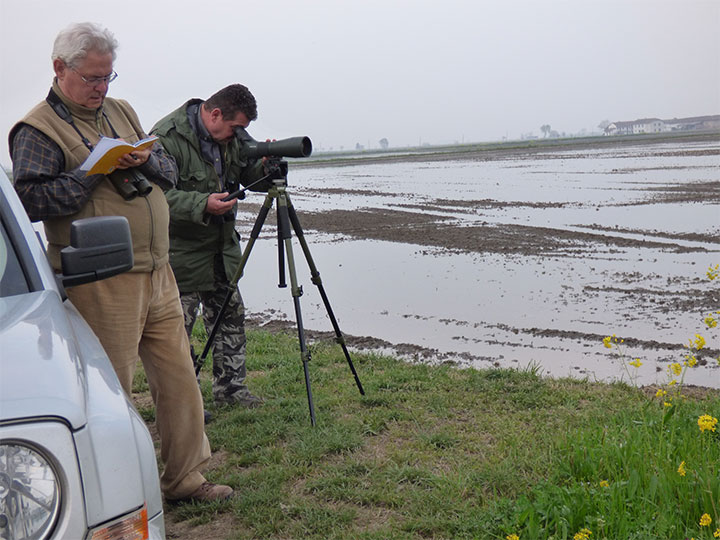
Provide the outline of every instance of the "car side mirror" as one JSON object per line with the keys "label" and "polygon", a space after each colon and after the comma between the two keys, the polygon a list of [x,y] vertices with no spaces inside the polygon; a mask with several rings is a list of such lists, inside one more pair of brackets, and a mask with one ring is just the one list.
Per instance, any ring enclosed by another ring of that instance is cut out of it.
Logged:
{"label": "car side mirror", "polygon": [[129,270],[133,267],[134,262],[129,224],[126,218],[122,216],[100,216],[88,218],[79,219],[71,223],[70,236],[70,245],[60,250],[62,273],[59,277],[63,287],[70,287],[107,278]]}

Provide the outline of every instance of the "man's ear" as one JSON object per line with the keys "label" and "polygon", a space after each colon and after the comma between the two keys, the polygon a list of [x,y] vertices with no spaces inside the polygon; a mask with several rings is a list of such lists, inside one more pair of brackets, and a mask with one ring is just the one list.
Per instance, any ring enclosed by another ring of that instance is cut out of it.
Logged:
{"label": "man's ear", "polygon": [[53,62],[53,66],[56,76],[60,79],[65,76],[65,72],[69,69],[63,60],[59,59],[55,59]]}
{"label": "man's ear", "polygon": [[210,111],[210,117],[213,122],[217,122],[218,120],[222,120],[222,112],[219,108],[215,108]]}

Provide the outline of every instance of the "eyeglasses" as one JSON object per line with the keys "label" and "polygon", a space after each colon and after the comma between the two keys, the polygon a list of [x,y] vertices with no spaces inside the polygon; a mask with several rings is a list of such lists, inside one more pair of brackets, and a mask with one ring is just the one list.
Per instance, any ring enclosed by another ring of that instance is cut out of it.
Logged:
{"label": "eyeglasses", "polygon": [[79,75],[82,80],[87,86],[96,87],[103,83],[109,84],[117,78],[118,74],[113,70],[111,74],[103,77],[96,77],[86,78],[73,68],[70,68],[74,71]]}

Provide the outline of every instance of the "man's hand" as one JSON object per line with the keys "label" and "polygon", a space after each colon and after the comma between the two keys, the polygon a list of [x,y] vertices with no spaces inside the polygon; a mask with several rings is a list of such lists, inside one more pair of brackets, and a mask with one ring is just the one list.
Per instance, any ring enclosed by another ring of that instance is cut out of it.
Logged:
{"label": "man's hand", "polygon": [[221,200],[230,193],[228,192],[223,192],[221,193],[211,193],[207,199],[206,212],[212,215],[222,215],[231,210],[238,198],[229,199],[231,200],[224,202]]}
{"label": "man's hand", "polygon": [[118,159],[117,169],[125,169],[141,165],[147,162],[151,154],[151,148],[147,148],[143,150],[136,150],[122,156]]}

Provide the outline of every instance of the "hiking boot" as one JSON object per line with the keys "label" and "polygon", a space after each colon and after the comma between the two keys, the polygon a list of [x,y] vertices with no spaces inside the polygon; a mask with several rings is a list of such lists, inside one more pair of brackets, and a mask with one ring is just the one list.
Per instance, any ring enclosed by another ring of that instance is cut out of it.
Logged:
{"label": "hiking boot", "polygon": [[261,406],[264,402],[262,398],[255,396],[251,394],[246,395],[235,402],[239,405],[248,408],[257,408]]}
{"label": "hiking boot", "polygon": [[229,486],[211,483],[206,481],[191,494],[176,501],[179,502],[200,502],[223,501],[232,497],[233,493],[233,489]]}
{"label": "hiking boot", "polygon": [[263,398],[249,394],[248,394],[237,397],[227,398],[215,398],[215,404],[218,406],[239,406],[249,408],[256,408],[261,406],[264,402]]}

